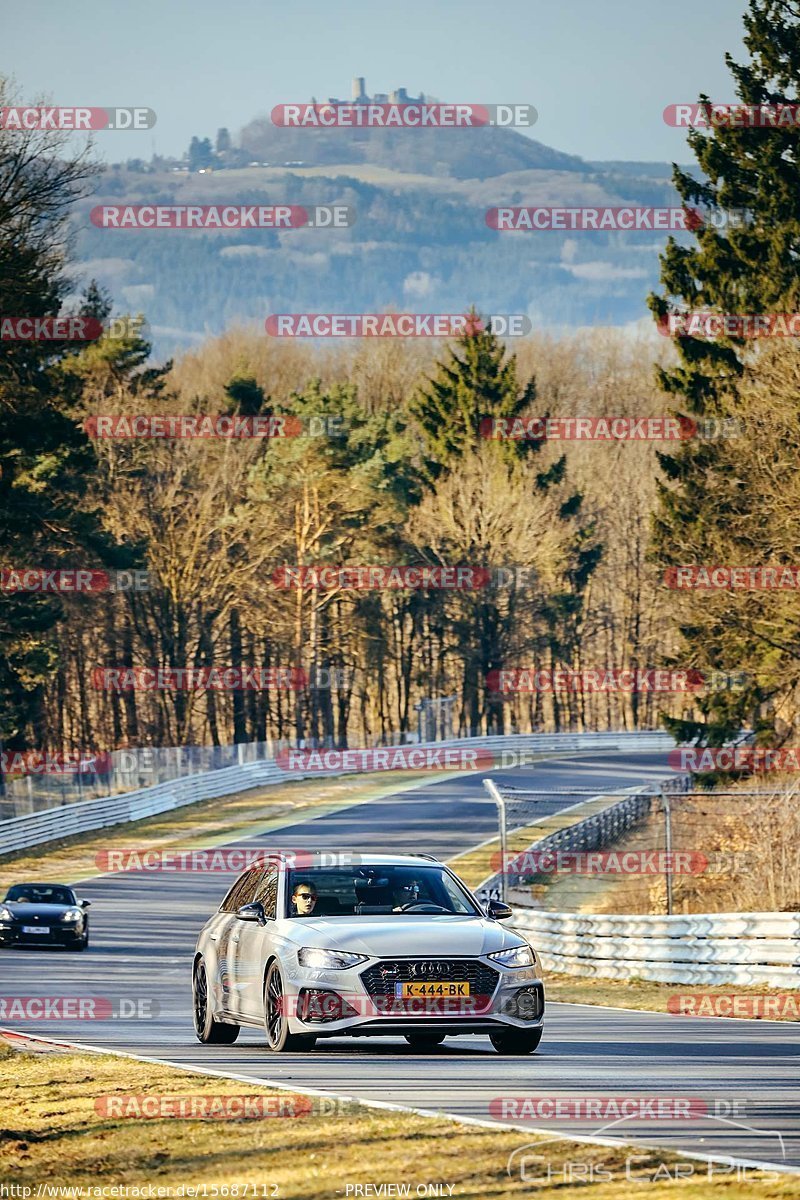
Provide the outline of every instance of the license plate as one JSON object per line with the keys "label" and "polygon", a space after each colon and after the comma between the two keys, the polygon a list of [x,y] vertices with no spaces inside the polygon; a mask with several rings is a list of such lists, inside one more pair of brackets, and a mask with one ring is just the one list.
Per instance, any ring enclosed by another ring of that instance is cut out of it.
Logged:
{"label": "license plate", "polygon": [[22,926],[22,932],[26,934],[44,934],[46,935],[50,933],[50,927],[34,926]]}
{"label": "license plate", "polygon": [[468,997],[470,993],[470,984],[465,981],[414,981],[412,982],[396,982],[395,987],[395,998],[432,997],[436,998],[445,997]]}

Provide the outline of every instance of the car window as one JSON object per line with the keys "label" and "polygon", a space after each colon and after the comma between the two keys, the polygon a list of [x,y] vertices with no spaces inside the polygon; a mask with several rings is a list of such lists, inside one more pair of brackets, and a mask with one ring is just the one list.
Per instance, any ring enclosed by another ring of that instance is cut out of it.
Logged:
{"label": "car window", "polygon": [[[475,914],[479,912],[456,881],[440,866],[378,865],[363,864],[357,867],[292,870],[288,872],[286,915],[299,919],[311,919],[323,916],[395,914],[416,906],[418,911],[425,912],[421,906],[428,905],[433,916],[433,907],[444,913]],[[303,882],[313,885],[318,898],[312,913],[300,918],[290,900],[295,884]]]}
{"label": "car window", "polygon": [[277,915],[278,870],[273,867],[268,867],[263,872],[256,886],[254,899],[262,904],[266,917],[274,919]]}
{"label": "car window", "polygon": [[454,911],[458,913],[471,913],[473,909],[467,898],[454,879],[453,880],[446,872],[442,874],[442,885],[448,895]]}
{"label": "car window", "polygon": [[253,901],[260,875],[260,870],[250,868],[237,880],[222,903],[221,911],[228,912],[234,912],[243,905]]}
{"label": "car window", "polygon": [[8,891],[5,897],[5,902],[23,902],[44,904],[75,905],[76,899],[73,892],[65,887],[54,885],[13,885]]}

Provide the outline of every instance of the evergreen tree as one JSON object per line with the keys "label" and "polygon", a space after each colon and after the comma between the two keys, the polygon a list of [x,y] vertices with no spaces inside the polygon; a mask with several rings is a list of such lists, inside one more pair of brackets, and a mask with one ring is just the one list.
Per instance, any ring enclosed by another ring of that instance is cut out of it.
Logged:
{"label": "evergreen tree", "polygon": [[[751,128],[728,123],[691,131],[687,139],[702,172],[697,178],[675,167],[673,181],[683,201],[712,217],[695,231],[696,245],[686,246],[671,239],[661,260],[663,293],[648,299],[653,313],[662,321],[679,306],[691,310],[754,315],[796,310],[800,296],[800,130],[792,124]],[[658,455],[668,482],[662,486],[654,526],[654,553],[661,566],[709,562],[727,524],[739,516],[736,488],[725,486],[737,470],[736,459],[720,441],[687,439],[675,453]],[[737,64],[729,53],[725,55],[740,103],[746,105],[797,105],[800,86],[800,7],[795,0],[751,0],[744,21],[750,63]],[[659,382],[692,417],[721,420],[736,411],[735,398],[746,363],[756,357],[751,343],[731,338],[711,339],[683,336],[677,342],[679,365],[659,372]],[[719,744],[758,706],[764,696],[755,684],[734,697],[721,694],[702,701],[707,720],[697,723],[671,723],[677,734]],[[697,620],[689,613],[684,629],[685,660],[735,671],[741,663],[714,661],[722,644],[722,629],[716,641],[702,616],[703,594],[695,598]],[[772,653],[767,641],[760,642],[765,661]],[[737,653],[729,638],[724,639],[726,654]],[[744,218],[722,224],[730,213]]]}
{"label": "evergreen tree", "polygon": [[[486,423],[492,418],[513,418],[529,412],[536,398],[536,385],[532,377],[523,389],[518,385],[516,356],[507,357],[505,349],[499,338],[487,329],[473,309],[470,314],[471,325],[448,349],[446,359],[440,362],[435,377],[413,397],[409,407],[422,432],[425,445],[425,472],[432,481],[448,469],[471,448],[475,449],[488,434]],[[520,440],[502,443],[509,458],[518,458],[533,448],[538,450],[539,442]]]}
{"label": "evergreen tree", "polygon": [[[0,365],[0,550],[5,567],[53,568],[61,566],[113,565],[113,545],[102,533],[97,515],[85,499],[85,478],[95,464],[93,449],[67,408],[58,385],[58,364],[76,357],[68,344],[33,341],[4,341]],[[0,132],[0,312],[34,317],[57,316],[72,284],[65,272],[68,221],[74,200],[87,193],[96,172],[83,153],[74,158],[65,157],[62,137],[33,131]],[[45,687],[53,676],[56,657],[52,632],[63,610],[59,596],[53,594],[12,592],[0,594],[0,736],[10,748],[23,748],[37,742],[41,734]],[[0,106],[14,103],[0,79]]]}

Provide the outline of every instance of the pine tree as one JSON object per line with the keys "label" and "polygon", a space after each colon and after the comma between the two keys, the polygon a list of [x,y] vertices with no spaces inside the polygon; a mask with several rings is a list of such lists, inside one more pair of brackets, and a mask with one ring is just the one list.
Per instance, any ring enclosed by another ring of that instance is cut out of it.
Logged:
{"label": "pine tree", "polygon": [[[93,448],[65,405],[58,383],[58,364],[76,356],[68,343],[4,341],[0,367],[0,550],[4,566],[52,569],[57,566],[113,565],[113,545],[102,533],[97,515],[85,501],[85,478],[95,464]],[[83,155],[67,158],[61,136],[31,132],[0,133],[0,312],[34,317],[57,316],[72,285],[64,269],[67,225],[74,200],[88,192],[95,170]],[[41,735],[44,690],[55,671],[55,648],[52,632],[62,613],[61,599],[53,594],[14,592],[0,595],[0,736],[10,748],[26,748]],[[0,79],[0,105],[14,103]]]}
{"label": "pine tree", "polygon": [[[477,447],[486,434],[484,422],[492,418],[513,418],[530,411],[536,399],[536,385],[532,377],[522,389],[518,383],[516,356],[506,357],[506,351],[499,338],[487,329],[473,309],[470,314],[470,326],[448,349],[445,360],[440,362],[435,377],[411,399],[410,412],[419,424],[425,443],[425,472],[432,481],[451,467],[468,449]],[[516,440],[503,443],[509,458],[517,458],[533,449],[539,449],[539,442]]]}
{"label": "pine tree", "polygon": [[[778,127],[737,127],[728,123],[690,131],[687,139],[702,172],[698,178],[675,167],[673,181],[684,203],[708,213],[711,218],[695,231],[696,245],[681,245],[671,238],[661,261],[662,294],[649,296],[651,311],[662,321],[677,308],[747,315],[795,311],[800,298],[800,130],[791,124]],[[662,485],[654,526],[654,557],[663,566],[708,562],[721,533],[737,512],[737,489],[723,486],[736,470],[736,461],[719,441],[690,438],[675,453],[658,455],[668,483]],[[797,104],[800,81],[800,5],[794,0],[751,0],[744,21],[750,63],[738,65],[730,54],[725,55],[741,105]],[[713,340],[683,336],[677,342],[679,365],[659,372],[659,383],[691,417],[721,420],[735,411],[735,398],[746,363],[754,358],[752,343],[732,338]],[[755,684],[735,697],[713,694],[702,704],[707,720],[697,723],[670,723],[677,734],[719,744],[758,707],[763,695]],[[698,620],[687,619],[684,634],[685,661],[736,671],[740,663],[715,661],[717,646],[698,608]],[[730,637],[725,640],[726,653],[733,653]],[[765,660],[771,652],[764,642],[761,647]],[[740,218],[725,224],[728,213]]]}

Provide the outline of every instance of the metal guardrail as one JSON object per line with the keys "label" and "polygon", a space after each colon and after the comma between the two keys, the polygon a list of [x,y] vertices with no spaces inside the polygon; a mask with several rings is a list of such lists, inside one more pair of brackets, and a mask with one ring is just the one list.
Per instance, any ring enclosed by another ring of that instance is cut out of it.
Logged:
{"label": "metal guardrail", "polygon": [[658,982],[695,985],[752,984],[791,989],[800,988],[800,913],[736,913],[700,914],[666,917],[599,915],[549,912],[515,907],[513,925],[530,936],[545,970],[591,978],[622,980],[636,978]]}
{"label": "metal guardrail", "polygon": [[[341,771],[311,772],[287,771],[277,766],[273,759],[260,760],[186,776],[134,791],[32,813],[0,822],[0,856],[54,840],[144,818],[200,801],[270,784],[341,774]],[[674,740],[665,732],[642,731],[614,733],[504,735],[465,739],[452,739],[427,744],[432,748],[464,745],[494,751],[500,770],[544,753],[578,753],[588,751],[627,751],[669,750],[675,746]]]}
{"label": "metal guardrail", "polygon": [[[218,746],[198,746],[125,748],[98,755],[87,753],[81,761],[80,769],[54,772],[30,773],[17,777],[6,776],[0,800],[0,823],[13,818],[94,799],[150,788],[188,776],[256,763],[274,762],[278,753],[299,747],[287,739]],[[520,746],[532,738],[546,747],[568,747],[575,736],[586,740],[595,734],[512,735],[481,738],[436,740],[437,746],[458,746],[466,740],[488,748],[504,746],[512,737]],[[419,743],[408,734],[395,734],[387,738],[388,745],[411,747]],[[635,733],[623,736],[665,738],[663,733]],[[308,750],[320,748],[310,741],[304,748]]]}

